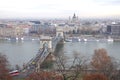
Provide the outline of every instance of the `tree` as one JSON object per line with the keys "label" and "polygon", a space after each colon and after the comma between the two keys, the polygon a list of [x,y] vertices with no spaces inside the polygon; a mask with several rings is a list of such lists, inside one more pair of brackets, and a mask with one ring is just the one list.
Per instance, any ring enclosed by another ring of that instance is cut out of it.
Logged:
{"label": "tree", "polygon": [[63,80],[62,76],[58,74],[53,72],[41,71],[42,72],[31,73],[33,74],[29,75],[28,79],[27,77],[26,80]]}
{"label": "tree", "polygon": [[99,50],[95,50],[94,54],[91,61],[92,68],[98,72],[99,72],[105,75],[110,79],[113,75],[115,73],[113,73],[116,69],[117,71],[117,65],[118,67],[117,63],[118,64],[114,59],[109,56],[108,55],[106,50],[104,49],[97,49]]}
{"label": "tree", "polygon": [[105,76],[101,74],[87,74],[89,75],[85,75],[83,79],[84,80],[107,80],[109,79]]}
{"label": "tree", "polygon": [[41,64],[40,68],[41,66],[41,69],[52,69],[53,65],[53,61],[51,60],[46,60]]}
{"label": "tree", "polygon": [[107,55],[107,53],[105,49],[98,49],[97,51],[96,49],[92,58],[91,65],[92,65],[94,69],[100,70],[106,68],[109,63],[111,62],[111,58]]}
{"label": "tree", "polygon": [[84,57],[80,57],[77,52],[74,52],[74,53],[73,57],[74,55],[73,60],[68,59],[66,56],[60,55],[56,58],[56,67],[57,69],[56,70],[63,76],[63,80],[77,80],[83,75],[82,72],[86,67],[86,65],[87,59],[84,59]]}
{"label": "tree", "polygon": [[20,66],[18,65],[16,65],[15,68],[16,70],[20,70]]}
{"label": "tree", "polygon": [[7,68],[8,66],[8,62],[6,56],[1,54],[0,52],[0,80],[12,80],[11,76],[9,74],[9,69]]}

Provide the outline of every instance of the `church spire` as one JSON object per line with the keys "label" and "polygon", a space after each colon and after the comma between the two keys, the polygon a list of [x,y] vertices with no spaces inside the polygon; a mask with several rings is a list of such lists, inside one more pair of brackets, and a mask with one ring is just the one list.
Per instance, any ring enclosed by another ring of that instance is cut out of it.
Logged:
{"label": "church spire", "polygon": [[74,14],[72,18],[72,22],[76,22],[77,21],[77,17],[75,13]]}
{"label": "church spire", "polygon": [[76,18],[76,14],[74,12],[73,18]]}

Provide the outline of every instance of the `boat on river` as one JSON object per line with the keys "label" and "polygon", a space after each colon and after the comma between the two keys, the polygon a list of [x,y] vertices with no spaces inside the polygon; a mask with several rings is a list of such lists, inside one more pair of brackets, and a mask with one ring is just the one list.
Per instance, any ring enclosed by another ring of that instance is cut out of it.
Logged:
{"label": "boat on river", "polygon": [[36,37],[29,37],[26,36],[22,37],[6,37],[5,40],[12,41],[39,41],[40,39]]}
{"label": "boat on river", "polygon": [[65,42],[113,42],[115,40],[112,38],[83,38],[75,37],[71,37],[73,38],[69,38],[65,39]]}
{"label": "boat on river", "polygon": [[65,39],[65,42],[72,42],[72,39],[67,39],[69,38]]}

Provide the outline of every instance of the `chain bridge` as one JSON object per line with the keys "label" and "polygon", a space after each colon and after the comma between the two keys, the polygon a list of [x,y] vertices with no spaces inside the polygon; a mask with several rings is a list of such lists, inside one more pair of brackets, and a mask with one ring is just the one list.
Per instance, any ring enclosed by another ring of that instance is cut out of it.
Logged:
{"label": "chain bridge", "polygon": [[41,36],[40,41],[40,48],[36,56],[31,59],[24,67],[22,70],[22,72],[26,72],[29,73],[37,71],[37,73],[40,69],[41,64],[43,63],[49,54],[54,52],[57,44],[59,43],[63,43],[64,41],[64,34],[62,29],[61,28],[57,28],[59,29],[56,29],[56,36],[54,38],[47,36]]}

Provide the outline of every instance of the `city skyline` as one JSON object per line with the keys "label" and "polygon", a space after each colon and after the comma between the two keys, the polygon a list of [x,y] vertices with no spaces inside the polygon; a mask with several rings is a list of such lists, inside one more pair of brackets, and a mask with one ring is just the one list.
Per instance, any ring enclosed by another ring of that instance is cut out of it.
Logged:
{"label": "city skyline", "polygon": [[118,0],[0,0],[0,17],[1,19],[8,18],[68,18],[68,17],[73,15],[73,13],[76,13],[77,16],[87,18],[92,18],[109,17],[116,17],[120,16],[120,10],[119,12],[120,5],[120,1]]}

